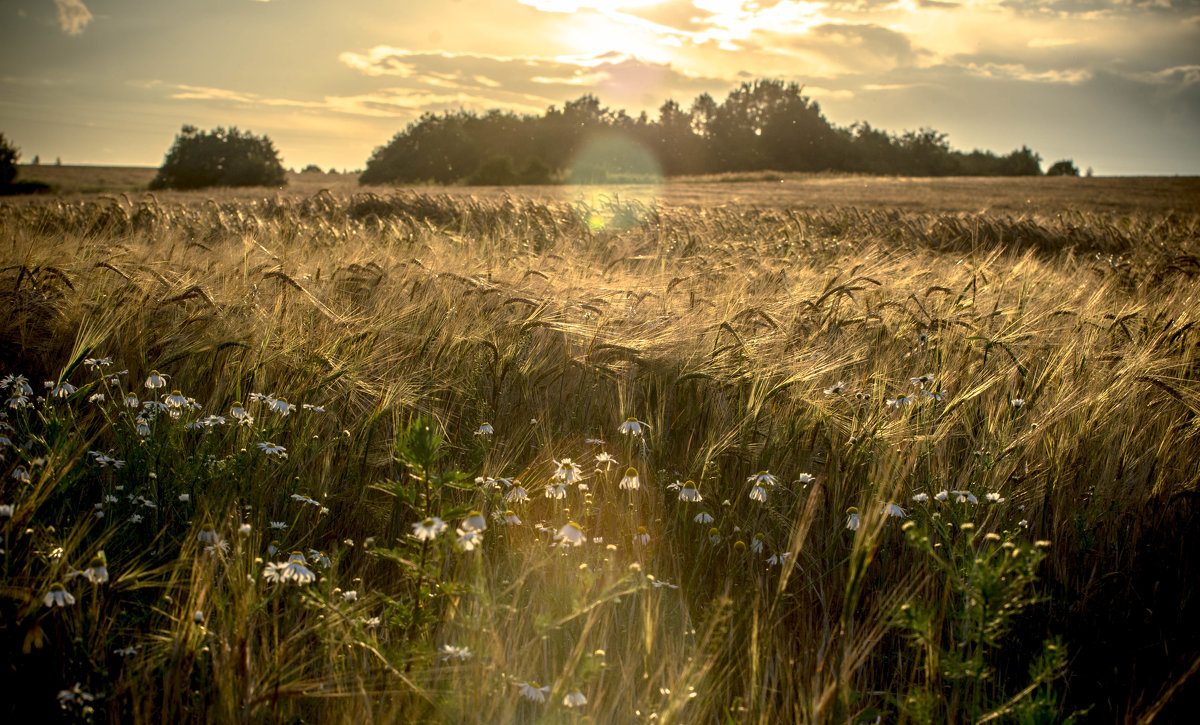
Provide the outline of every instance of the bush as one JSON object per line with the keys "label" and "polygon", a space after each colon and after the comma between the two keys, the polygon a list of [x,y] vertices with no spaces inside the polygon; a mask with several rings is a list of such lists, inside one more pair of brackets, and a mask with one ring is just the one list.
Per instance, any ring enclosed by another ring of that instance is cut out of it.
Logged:
{"label": "bush", "polygon": [[1046,176],[1079,176],[1079,170],[1075,165],[1072,160],[1064,159],[1055,162],[1046,172]]}
{"label": "bush", "polygon": [[313,164],[309,164],[302,169],[301,173],[306,174],[312,173],[315,174],[320,173],[324,173],[320,166]]}
{"label": "bush", "polygon": [[20,151],[8,141],[2,133],[0,133],[0,185],[7,186],[15,180],[17,173],[17,162],[20,156]]}
{"label": "bush", "polygon": [[267,136],[258,137],[235,128],[225,129],[220,127],[210,132],[199,131],[195,126],[184,125],[157,174],[150,184],[150,189],[193,189],[216,186],[286,186],[285,171],[272,141]]}

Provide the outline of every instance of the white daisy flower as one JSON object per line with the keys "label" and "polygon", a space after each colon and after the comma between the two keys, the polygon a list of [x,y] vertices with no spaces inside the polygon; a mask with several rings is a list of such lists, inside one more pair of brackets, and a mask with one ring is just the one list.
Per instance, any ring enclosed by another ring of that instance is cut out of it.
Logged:
{"label": "white daisy flower", "polygon": [[722,537],[718,529],[714,527],[709,529],[708,535],[709,541],[714,545],[718,544],[722,541]]}
{"label": "white daisy flower", "polygon": [[463,551],[468,552],[472,551],[482,544],[483,535],[483,531],[479,529],[462,529],[460,528],[455,530],[458,537],[457,544]]}
{"label": "white daisy flower", "polygon": [[7,518],[11,518],[14,512],[14,504],[5,504],[0,506],[0,517]]}
{"label": "white daisy flower", "polygon": [[964,503],[979,504],[978,500],[976,496],[968,491],[963,491],[953,490],[948,493],[956,497],[956,503]]}
{"label": "white daisy flower", "polygon": [[65,607],[74,605],[76,600],[73,595],[66,591],[61,583],[54,583],[43,597],[43,601],[46,607]]}
{"label": "white daisy flower", "polygon": [[504,515],[504,522],[508,525],[521,525],[522,522],[516,513],[511,510],[507,510]]}
{"label": "white daisy flower", "polygon": [[63,382],[52,389],[50,393],[52,397],[64,398],[76,392],[75,386],[65,382]]}
{"label": "white daisy flower", "polygon": [[288,561],[283,564],[279,571],[279,579],[282,581],[292,581],[300,585],[308,584],[316,580],[316,576],[314,572],[308,568],[306,559],[302,553],[298,551],[294,551],[289,557]]}
{"label": "white daisy flower", "polygon": [[269,442],[260,442],[255,445],[265,454],[283,459],[288,457],[285,447]]}
{"label": "white daisy flower", "polygon": [[770,566],[782,565],[790,555],[791,552],[781,552],[773,555],[767,559],[767,564]]}
{"label": "white daisy flower", "polygon": [[605,471],[611,470],[612,466],[619,463],[615,457],[606,452],[601,452],[595,456],[596,466],[598,470],[602,464]]}
{"label": "white daisy flower", "polygon": [[481,531],[487,528],[485,519],[482,513],[478,511],[470,511],[462,523],[461,528],[466,531],[477,530]]}
{"label": "white daisy flower", "polygon": [[565,499],[566,495],[566,484],[561,482],[556,484],[552,483],[548,484],[544,490],[545,497],[557,500]]}
{"label": "white daisy flower", "polygon": [[585,538],[581,527],[572,520],[562,527],[555,536],[555,540],[561,542],[561,545],[566,545],[579,546],[583,544]]}
{"label": "white daisy flower", "polygon": [[197,540],[201,543],[208,545],[216,545],[221,539],[212,525],[204,525],[197,535]]}
{"label": "white daisy flower", "polygon": [[94,584],[101,584],[109,582],[109,573],[103,556],[95,556],[91,561],[88,567],[81,572],[82,576],[90,582]]}
{"label": "white daisy flower", "polygon": [[755,534],[750,543],[750,548],[753,553],[760,553],[764,550],[765,537],[761,532]]}
{"label": "white daisy flower", "polygon": [[702,511],[694,517],[694,522],[702,524],[707,524],[712,523],[714,519],[711,514],[706,511]]}
{"label": "white daisy flower", "polygon": [[412,524],[414,538],[420,541],[427,541],[435,539],[437,535],[446,529],[447,525],[444,521],[434,515],[423,520],[423,521]]}
{"label": "white daisy flower", "polygon": [[182,408],[188,405],[188,399],[179,390],[175,390],[168,394],[162,396],[164,404],[169,408]]}
{"label": "white daisy flower", "polygon": [[990,503],[1003,503],[1006,499],[1000,496],[999,492],[990,492],[985,495],[985,499]]}
{"label": "white daisy flower", "polygon": [[283,416],[287,416],[295,410],[295,406],[289,403],[284,398],[275,398],[272,396],[267,396],[265,400],[269,411],[277,413]]}
{"label": "white daisy flower", "polygon": [[565,695],[562,702],[565,707],[572,708],[582,706],[587,704],[587,700],[583,693],[579,691],[575,691]]}
{"label": "white daisy flower", "polygon": [[633,467],[628,467],[624,476],[619,483],[619,488],[623,490],[637,490],[640,486],[639,478],[637,470]]}
{"label": "white daisy flower", "polygon": [[776,486],[779,479],[768,471],[764,470],[747,478],[747,482],[755,484],[757,486]]}
{"label": "white daisy flower", "polygon": [[546,697],[551,690],[550,686],[541,686],[535,681],[531,681],[517,684],[520,686],[519,695],[526,699],[540,704],[545,703]]}
{"label": "white daisy flower", "polygon": [[941,490],[943,491],[938,492],[934,497],[937,501],[942,502],[946,501],[949,495],[949,491],[945,490]]}
{"label": "white daisy flower", "polygon": [[489,422],[485,422],[475,431],[475,435],[479,436],[488,435],[494,435],[494,428]]}
{"label": "white daisy flower", "polygon": [[906,513],[904,509],[893,503],[885,503],[883,507],[882,513],[887,516],[894,517],[905,517]]}
{"label": "white daisy flower", "polygon": [[520,485],[516,485],[504,495],[504,500],[508,503],[519,503],[528,501],[529,499],[528,493],[524,487]]}
{"label": "white daisy flower", "polygon": [[240,425],[251,425],[253,422],[253,417],[244,407],[240,401],[236,401],[231,405],[230,412],[230,416],[237,420]]}
{"label": "white daisy flower", "polygon": [[846,512],[848,516],[846,524],[846,528],[853,531],[858,529],[860,524],[858,509],[852,505]]}
{"label": "white daisy flower", "polygon": [[826,396],[839,395],[843,393],[846,383],[842,381],[838,381],[833,385],[823,391]]}
{"label": "white daisy flower", "polygon": [[912,396],[901,394],[896,396],[896,398],[886,399],[885,400],[886,405],[890,407],[900,408],[909,405],[913,402]]}
{"label": "white daisy flower", "polygon": [[648,544],[650,540],[650,536],[647,530],[644,526],[639,526],[636,534],[632,537],[632,541],[635,546],[639,545],[644,546]]}
{"label": "white daisy flower", "polygon": [[702,501],[702,497],[693,481],[687,480],[683,485],[680,491],[679,500],[687,502],[698,502]]}
{"label": "white daisy flower", "polygon": [[289,526],[287,522],[283,521],[269,521],[268,524],[269,528],[275,530],[286,530]]}
{"label": "white daisy flower", "polygon": [[914,494],[911,498],[912,501],[919,503],[925,502],[929,500],[929,495],[924,492],[919,492],[921,493]]}
{"label": "white daisy flower", "polygon": [[802,485],[807,485],[815,481],[815,476],[808,473],[802,473],[797,476],[796,482]]}
{"label": "white daisy flower", "polygon": [[129,408],[140,408],[141,402],[136,395],[132,393],[127,393],[123,399],[123,404]]}
{"label": "white daisy flower", "polygon": [[440,648],[442,661],[447,661],[451,659],[457,659],[460,661],[464,661],[472,656],[468,646],[456,646],[447,644],[443,644]]}
{"label": "white daisy flower", "polygon": [[1025,399],[1021,398],[1014,398],[1010,400],[1010,405],[1015,409],[1019,409],[1025,405],[1026,403]]}
{"label": "white daisy flower", "polygon": [[165,374],[161,374],[156,370],[152,370],[145,382],[145,387],[149,389],[156,389],[165,387],[167,379],[171,377]]}
{"label": "white daisy flower", "polygon": [[570,485],[578,481],[581,477],[581,468],[568,457],[563,459],[554,461],[557,467],[554,478],[561,481],[566,485]]}
{"label": "white daisy flower", "polygon": [[756,485],[751,488],[749,495],[750,499],[761,503],[765,503],[767,496],[765,488],[759,485]]}
{"label": "white daisy flower", "polygon": [[624,435],[642,436],[649,427],[646,423],[638,421],[636,418],[630,417],[618,427],[618,432]]}

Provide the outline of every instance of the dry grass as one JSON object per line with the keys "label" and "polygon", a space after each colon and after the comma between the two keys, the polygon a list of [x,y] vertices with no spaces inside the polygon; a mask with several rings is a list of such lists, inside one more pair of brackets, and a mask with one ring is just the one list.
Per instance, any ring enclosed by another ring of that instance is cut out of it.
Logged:
{"label": "dry grass", "polygon": [[[567,691],[583,690],[593,721],[770,722],[1007,720],[1037,700],[1046,722],[1090,706],[1101,720],[1181,713],[1187,674],[1200,653],[1194,630],[1200,339],[1194,283],[1200,268],[1200,216],[1188,213],[939,214],[898,210],[607,205],[592,208],[476,194],[472,198],[418,195],[118,200],[0,206],[5,255],[2,370],[84,385],[83,356],[113,356],[135,393],[153,368],[213,414],[257,391],[324,406],[327,413],[276,419],[260,409],[257,428],[216,428],[199,443],[165,421],[145,440],[131,433],[132,422],[78,398],[41,407],[41,440],[22,456],[48,459],[27,488],[5,474],[0,503],[19,502],[10,521],[3,642],[13,677],[46,698],[77,680],[103,693],[101,713],[119,721],[303,717],[323,720],[568,721],[581,715],[558,705]],[[334,562],[310,588],[272,589],[261,580],[267,520],[286,520],[282,546],[328,553]],[[414,542],[410,524],[431,513],[455,523],[472,507],[489,514],[513,507],[525,523],[511,528],[492,520],[481,551]],[[45,610],[39,599],[67,562],[81,568],[97,548],[105,548],[116,582],[106,589],[73,587],[91,610]],[[91,524],[85,512],[118,482],[159,502],[152,528],[135,528],[120,514]],[[582,462],[590,489],[556,500],[541,496],[562,457]],[[404,434],[418,413],[445,439],[442,457],[420,455]],[[1029,675],[1048,637],[1061,636],[1070,659],[1065,674]],[[556,531],[571,519],[604,542],[558,549],[534,525]],[[471,477],[519,478],[535,498],[517,506]],[[892,180],[874,186],[953,206],[936,183]],[[195,534],[208,522],[235,544],[226,556],[203,555]],[[114,450],[130,462],[119,474],[87,467],[86,449]],[[763,504],[751,499],[747,477],[765,468],[781,477]],[[591,437],[603,438],[622,466],[593,474]],[[521,701],[516,681],[550,684],[548,706]],[[946,489],[973,491],[981,504],[911,500]],[[844,199],[855,180],[796,180]],[[696,480],[704,503],[682,503],[669,483]],[[881,500],[909,508],[910,530],[880,515]],[[650,424],[644,442],[616,433],[629,415]],[[462,663],[437,657],[439,644],[467,645],[475,655]],[[633,494],[616,487],[625,465],[637,466],[643,486]],[[253,452],[264,439],[288,446],[281,462]],[[20,654],[34,627],[49,634],[41,649]],[[128,642],[145,648],[138,658],[108,654]],[[67,551],[58,564],[39,553],[53,542]],[[328,515],[288,497],[295,492],[317,499]],[[466,482],[439,484],[452,468],[469,472]],[[858,531],[846,530],[848,506],[862,512]],[[642,525],[651,544],[630,543]],[[473,435],[488,420],[496,435]]]}

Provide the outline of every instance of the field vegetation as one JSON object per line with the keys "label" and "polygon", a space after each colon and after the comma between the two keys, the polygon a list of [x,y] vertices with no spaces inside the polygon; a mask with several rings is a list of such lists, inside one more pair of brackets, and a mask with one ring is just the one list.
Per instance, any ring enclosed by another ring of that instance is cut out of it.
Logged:
{"label": "field vegetation", "polygon": [[[960,211],[782,204],[663,203],[430,193],[253,195],[250,191],[24,201],[0,205],[0,378],[0,632],[6,712],[101,722],[957,722],[1179,721],[1189,709],[1200,662],[1197,597],[1200,430],[1200,214],[1184,209],[1007,208],[977,194]],[[1101,179],[1037,179],[1038,184],[1091,184]]]}

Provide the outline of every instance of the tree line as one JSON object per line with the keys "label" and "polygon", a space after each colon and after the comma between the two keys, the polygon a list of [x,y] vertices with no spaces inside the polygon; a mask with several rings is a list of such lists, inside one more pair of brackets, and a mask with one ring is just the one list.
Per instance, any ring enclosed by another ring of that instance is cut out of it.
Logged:
{"label": "tree line", "polygon": [[[1004,155],[978,150],[967,153],[950,148],[946,134],[929,128],[894,135],[862,121],[843,128],[831,124],[799,84],[773,80],[759,80],[742,84],[719,103],[708,94],[699,95],[686,110],[674,100],[663,102],[654,121],[644,112],[637,116],[604,107],[593,94],[550,108],[542,115],[521,115],[495,110],[480,115],[466,110],[425,114],[372,153],[359,183],[477,183],[488,184],[543,183],[559,180],[599,181],[608,176],[658,172],[667,176],[757,171],[804,172],[839,172],[916,176],[985,175],[1012,176],[1041,174],[1041,157],[1026,146]],[[599,146],[581,170],[575,162],[585,146],[605,137],[626,141]],[[635,149],[648,151],[652,161]]]}

